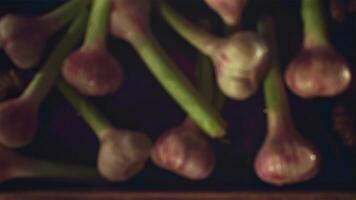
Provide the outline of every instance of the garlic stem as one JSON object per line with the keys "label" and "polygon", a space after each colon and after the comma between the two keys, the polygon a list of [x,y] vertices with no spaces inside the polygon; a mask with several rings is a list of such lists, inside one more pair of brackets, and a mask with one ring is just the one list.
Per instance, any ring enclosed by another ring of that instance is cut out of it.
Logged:
{"label": "garlic stem", "polygon": [[171,8],[165,1],[161,0],[160,3],[160,11],[165,20],[185,39],[200,51],[205,54],[210,55],[215,51],[216,47],[216,43],[218,42],[219,38],[216,37],[207,32],[200,28],[194,25],[187,20],[182,17]]}
{"label": "garlic stem", "polygon": [[301,14],[303,19],[304,33],[304,45],[321,45],[328,44],[327,32],[326,27],[326,23],[324,17],[322,6],[323,1],[319,0],[302,0],[301,3]]}
{"label": "garlic stem", "polygon": [[198,92],[167,55],[152,35],[148,34],[145,38],[141,38],[137,41],[132,40],[131,43],[136,50],[145,62],[148,67],[157,79],[166,90],[173,97],[183,110],[185,110],[188,114],[197,124],[201,128],[212,138],[220,138],[224,136],[226,124],[216,109],[211,106],[202,98]]}
{"label": "garlic stem", "polygon": [[101,133],[103,133],[103,130],[107,129],[111,127],[112,127],[111,123],[90,103],[81,96],[63,80],[61,79],[57,81],[57,87],[66,98],[76,109],[81,115],[81,116],[92,129],[99,138],[103,138],[102,137]]}
{"label": "garlic stem", "polygon": [[276,46],[274,27],[273,22],[271,18],[267,18],[262,21],[264,22],[258,24],[258,29],[262,36],[267,39],[270,47],[271,55],[269,62],[270,69],[268,71],[263,83],[266,105],[267,109],[267,113],[278,113],[282,114],[290,119],[290,109],[288,103],[286,92],[281,74],[279,67],[278,58],[278,54]]}
{"label": "garlic stem", "polygon": [[60,73],[61,67],[65,58],[69,55],[70,51],[74,48],[82,36],[84,32],[88,13],[86,9],[83,9],[79,17],[75,20],[49,57],[42,68],[38,71],[24,91],[21,96],[21,98],[26,98],[27,100],[35,105],[39,105],[42,101],[47,95],[50,91]]}
{"label": "garlic stem", "polygon": [[88,27],[85,38],[85,45],[97,44],[97,43],[101,44],[105,44],[105,40],[107,35],[108,26],[109,14],[111,2],[110,0],[94,0],[90,14],[89,18]]}
{"label": "garlic stem", "polygon": [[46,178],[60,178],[70,179],[93,180],[99,180],[99,175],[95,169],[81,166],[65,164],[48,162],[48,161],[28,159],[25,166],[19,166],[16,170],[15,176],[22,178],[35,178],[39,177]]}
{"label": "garlic stem", "polygon": [[65,3],[52,11],[38,18],[43,22],[49,27],[51,33],[57,32],[59,30],[64,26],[67,24],[78,15],[78,10],[80,10],[88,5],[91,1],[89,0],[70,0]]}

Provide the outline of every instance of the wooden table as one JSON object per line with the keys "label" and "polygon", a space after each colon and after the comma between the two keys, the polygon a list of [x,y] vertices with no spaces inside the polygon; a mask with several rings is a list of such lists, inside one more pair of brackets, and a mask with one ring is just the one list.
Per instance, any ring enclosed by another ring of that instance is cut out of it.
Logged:
{"label": "wooden table", "polygon": [[33,191],[29,192],[0,193],[0,200],[105,200],[147,200],[356,200],[356,192],[349,192],[348,193],[342,192],[220,192],[147,192],[134,192],[100,191],[47,191],[43,192],[39,191]]}

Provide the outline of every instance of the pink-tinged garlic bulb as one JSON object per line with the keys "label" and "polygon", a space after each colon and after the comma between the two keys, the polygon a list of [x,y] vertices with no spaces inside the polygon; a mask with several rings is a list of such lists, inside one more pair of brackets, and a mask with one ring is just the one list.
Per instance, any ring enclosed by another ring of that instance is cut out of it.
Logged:
{"label": "pink-tinged garlic bulb", "polygon": [[109,16],[112,3],[110,0],[95,0],[93,3],[90,15],[85,41],[81,48],[70,55],[66,60],[63,67],[62,72],[64,79],[84,95],[91,96],[104,96],[116,92],[119,88],[122,82],[123,76],[122,68],[119,62],[112,56],[110,54],[106,46],[106,40],[109,22]]}
{"label": "pink-tinged garlic bulb", "polygon": [[115,128],[102,114],[98,112],[94,106],[80,95],[64,81],[59,80],[57,86],[62,93],[67,99],[76,109],[83,119],[91,128],[97,137],[100,144],[97,163],[98,169],[101,175],[106,179],[113,182],[117,182],[126,181],[140,172],[144,168],[146,160],[149,158],[152,144],[150,138],[146,135],[142,133],[133,131]]}
{"label": "pink-tinged garlic bulb", "polygon": [[168,5],[162,1],[160,5],[161,12],[166,21],[186,40],[200,51],[208,56],[213,60],[215,67],[215,73],[217,77],[218,85],[223,93],[230,98],[237,100],[243,100],[252,96],[257,90],[265,74],[269,49],[265,41],[256,33],[249,31],[241,31],[225,38],[221,38],[214,36],[189,22],[177,13]]}
{"label": "pink-tinged garlic bulb", "polygon": [[7,15],[1,19],[0,24],[0,41],[1,45],[4,49],[15,65],[19,67],[24,69],[29,68],[36,64],[41,57],[47,41],[50,35],[46,29],[48,25],[39,20],[33,18],[29,18],[21,17],[14,15]]}
{"label": "pink-tinged garlic bulb", "polygon": [[139,40],[143,37],[150,32],[148,25],[149,24],[149,20],[151,5],[151,0],[113,0],[113,7],[111,13],[111,17],[110,15],[111,20],[110,24],[111,34],[119,38],[123,39],[127,41]]}
{"label": "pink-tinged garlic bulb", "polygon": [[214,45],[215,47],[210,54],[215,66],[215,73],[217,77],[218,84],[222,92],[227,96],[233,99],[242,100],[249,98],[252,95],[258,90],[260,83],[264,76],[266,69],[266,64],[268,53],[268,48],[264,40],[254,32],[241,32],[224,39],[220,40]]}
{"label": "pink-tinged garlic bulb", "polygon": [[77,14],[77,10],[86,5],[89,2],[85,0],[72,0],[64,4],[58,8],[44,15],[36,17],[28,17],[11,14],[3,16],[0,20],[0,45],[5,51],[15,65],[23,69],[28,69],[38,63],[41,58],[47,42],[52,35],[71,21]]}
{"label": "pink-tinged garlic bulb", "polygon": [[199,180],[207,178],[212,172],[215,166],[215,156],[207,137],[201,133],[201,130],[188,118],[183,124],[164,133],[158,138],[152,150],[151,157],[154,163],[158,166],[182,176],[194,180]]}
{"label": "pink-tinged garlic bulb", "polygon": [[0,142],[8,147],[14,148],[24,146],[31,142],[37,130],[38,122],[38,117],[37,115],[38,109],[37,105],[30,104],[27,99],[23,98],[17,98],[12,100],[6,101],[0,104]]}
{"label": "pink-tinged garlic bulb", "polygon": [[297,131],[293,125],[285,120],[288,117],[280,116],[270,117],[274,114],[268,114],[268,130],[266,138],[255,160],[255,169],[258,176],[260,178],[264,181],[276,185],[281,185],[297,183],[308,180],[315,176],[318,173],[320,165],[320,155],[313,145],[302,137]]}
{"label": "pink-tinged garlic bulb", "polygon": [[238,25],[240,23],[243,10],[246,6],[247,0],[205,0],[206,4],[212,9],[220,15],[223,20],[227,25],[234,26]]}
{"label": "pink-tinged garlic bulb", "polygon": [[66,60],[62,69],[62,73],[66,80],[81,93],[88,96],[103,96],[117,91],[121,84],[123,79],[123,74],[120,63],[113,57],[109,53],[106,48],[97,47],[93,46],[83,46],[78,50],[71,54]]}
{"label": "pink-tinged garlic bulb", "polygon": [[325,97],[331,97],[339,94],[347,89],[351,82],[352,76],[346,60],[330,43],[327,38],[326,30],[321,8],[321,2],[318,0],[302,0],[302,12],[304,27],[304,40],[302,48],[298,55],[290,63],[285,74],[285,79],[289,88],[297,95],[304,98]]}
{"label": "pink-tinged garlic bulb", "polygon": [[55,178],[77,180],[100,180],[98,174],[95,169],[80,166],[49,162],[47,161],[39,160],[28,157],[23,156],[16,152],[5,148],[0,145],[0,183],[1,183],[19,178]]}
{"label": "pink-tinged garlic bulb", "polygon": [[98,158],[98,168],[100,172],[107,180],[114,181],[126,181],[131,178],[135,175],[139,173],[143,169],[145,165],[145,161],[149,158],[151,146],[151,142],[149,138],[142,133],[125,130],[109,129],[100,134],[104,135],[100,139],[100,146]]}
{"label": "pink-tinged garlic bulb", "polygon": [[280,72],[276,44],[274,23],[272,18],[263,18],[259,24],[259,31],[269,43],[271,50],[271,56],[270,69],[264,81],[264,90],[267,119],[267,134],[264,142],[255,159],[255,170],[259,178],[264,181],[276,185],[281,185],[297,183],[311,179],[318,173],[320,164],[320,156],[315,147],[298,133],[294,125],[291,115],[287,97]]}
{"label": "pink-tinged garlic bulb", "polygon": [[296,94],[301,97],[307,98],[318,97],[325,97],[334,96],[347,89],[351,81],[351,74],[346,59],[331,46],[327,45],[328,46],[303,48],[301,52],[297,56],[289,65],[285,77],[288,87]]}
{"label": "pink-tinged garlic bulb", "polygon": [[0,103],[0,141],[1,145],[11,148],[17,148],[25,146],[31,142],[36,132],[38,123],[37,124],[38,109],[41,104],[55,83],[59,75],[62,62],[79,40],[86,24],[87,14],[82,8],[80,13],[81,13],[69,28],[63,37],[45,62],[44,66],[36,73],[21,95],[16,98],[7,100]]}

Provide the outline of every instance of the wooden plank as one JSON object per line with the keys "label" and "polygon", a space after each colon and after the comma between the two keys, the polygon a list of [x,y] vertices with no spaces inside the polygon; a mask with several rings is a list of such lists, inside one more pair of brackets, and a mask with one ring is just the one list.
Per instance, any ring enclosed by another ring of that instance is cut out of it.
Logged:
{"label": "wooden plank", "polygon": [[73,200],[141,200],[145,199],[146,200],[356,200],[356,192],[347,192],[349,193],[342,192],[128,192],[84,191],[71,192],[63,191],[46,191],[44,192],[39,191],[35,192],[26,192],[4,193],[0,193],[0,200]]}

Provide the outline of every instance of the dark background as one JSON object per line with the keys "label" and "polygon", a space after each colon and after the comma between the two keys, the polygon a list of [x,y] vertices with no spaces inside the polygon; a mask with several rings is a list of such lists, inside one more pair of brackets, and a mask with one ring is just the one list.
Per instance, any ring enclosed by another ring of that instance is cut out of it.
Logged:
{"label": "dark background", "polygon": [[[253,166],[254,157],[263,141],[266,123],[263,111],[264,105],[262,90],[247,101],[239,102],[227,100],[223,110],[223,116],[229,124],[228,131],[230,144],[212,141],[216,151],[217,161],[216,171],[206,180],[195,182],[184,179],[166,171],[157,168],[149,161],[145,170],[132,180],[125,183],[112,183],[103,184],[61,181],[62,180],[16,180],[0,184],[0,190],[20,190],[70,188],[96,188],[136,190],[276,190],[276,187],[261,182],[254,173]],[[91,99],[104,114],[118,127],[144,131],[154,140],[163,131],[178,125],[186,117],[183,112],[163,90],[158,83],[151,75],[137,55],[127,43],[110,37],[109,48],[122,64],[125,72],[125,81],[120,91],[113,95],[102,98]],[[310,181],[299,184],[283,187],[277,189],[356,191],[356,173],[355,154],[353,150],[343,145],[339,137],[332,131],[330,113],[335,104],[342,103],[352,109],[354,96],[350,88],[346,93],[338,97],[327,99],[304,100],[289,93],[289,100],[297,128],[304,136],[312,141],[320,150],[322,158],[322,166],[319,175]],[[41,125],[38,136],[30,146],[20,150],[23,154],[46,160],[95,166],[98,146],[95,136],[55,88],[40,109]],[[272,14],[277,18],[278,40],[282,71],[299,50],[301,38],[301,23],[299,13],[299,0],[251,0],[244,14],[243,21],[243,29],[254,30],[256,21],[261,15]],[[188,76],[191,77],[197,52],[181,38],[162,20],[154,9],[152,16],[152,28],[157,38]],[[350,60],[350,66],[355,63],[355,23],[353,15],[348,15],[342,23],[335,24],[328,15],[331,42]],[[210,19],[214,25],[214,33],[222,35],[222,23],[216,14],[209,10],[201,0],[190,1],[176,0],[168,0],[176,9],[194,22],[204,18]],[[27,15],[40,14],[61,4],[62,0],[1,0],[0,5],[0,14],[11,12]],[[4,53],[0,50],[0,69],[5,70],[14,67]],[[29,71],[18,71],[28,82],[36,69]],[[49,42],[48,53],[59,37],[60,33]]]}

